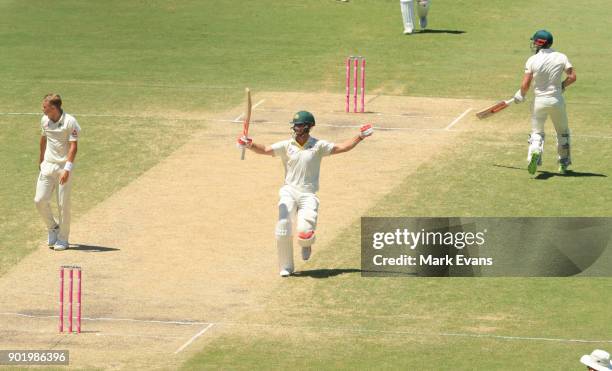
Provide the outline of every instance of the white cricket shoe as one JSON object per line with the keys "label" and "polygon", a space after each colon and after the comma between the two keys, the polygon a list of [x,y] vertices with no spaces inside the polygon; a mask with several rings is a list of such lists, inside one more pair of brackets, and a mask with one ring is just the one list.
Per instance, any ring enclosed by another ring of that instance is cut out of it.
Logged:
{"label": "white cricket shoe", "polygon": [[68,249],[69,245],[70,244],[66,241],[57,240],[53,247],[54,250],[57,251],[62,251]]}
{"label": "white cricket shoe", "polygon": [[406,29],[405,27],[404,32],[405,35],[409,34],[412,34],[414,31],[414,29]]}
{"label": "white cricket shoe", "polygon": [[309,260],[310,257],[312,252],[312,247],[310,246],[306,247],[302,247],[302,259],[305,261]]}
{"label": "white cricket shoe", "polygon": [[293,272],[287,269],[284,269],[280,271],[280,276],[283,277],[289,277],[292,273]]}
{"label": "white cricket shoe", "polygon": [[58,239],[59,227],[59,226],[54,227],[56,228],[50,229],[48,231],[48,245],[51,249],[54,246]]}
{"label": "white cricket shoe", "polygon": [[427,25],[427,17],[420,17],[419,24],[420,22],[420,26],[422,30],[426,29]]}

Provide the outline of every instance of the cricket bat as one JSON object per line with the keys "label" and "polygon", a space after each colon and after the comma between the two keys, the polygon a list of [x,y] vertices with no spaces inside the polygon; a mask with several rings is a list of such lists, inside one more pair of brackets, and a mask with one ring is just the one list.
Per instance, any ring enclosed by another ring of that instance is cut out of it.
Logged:
{"label": "cricket bat", "polygon": [[477,112],[476,115],[479,119],[484,119],[506,108],[512,103],[514,102],[514,98],[511,98],[511,99],[503,101],[498,102],[484,109]]}
{"label": "cricket bat", "polygon": [[[250,89],[249,88],[245,88],[246,98],[246,109],[243,124],[243,136],[247,137],[248,135],[249,125],[251,117],[252,105]],[[241,154],[241,160],[245,160],[245,148],[243,148]]]}

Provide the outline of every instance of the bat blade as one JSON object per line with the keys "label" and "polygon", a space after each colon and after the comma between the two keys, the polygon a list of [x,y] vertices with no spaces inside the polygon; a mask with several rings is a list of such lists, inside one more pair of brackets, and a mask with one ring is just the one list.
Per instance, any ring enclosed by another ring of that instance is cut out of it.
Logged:
{"label": "bat blade", "polygon": [[514,101],[513,97],[512,99],[498,102],[488,107],[477,112],[476,115],[479,119],[484,119],[489,117],[496,113],[497,113],[506,108],[512,103],[514,102]]}
{"label": "bat blade", "polygon": [[[249,125],[251,117],[252,107],[251,93],[249,88],[245,88],[246,98],[246,110],[244,116],[245,118],[243,122],[243,136],[248,136]],[[245,148],[243,148],[241,152],[241,160],[245,160]]]}

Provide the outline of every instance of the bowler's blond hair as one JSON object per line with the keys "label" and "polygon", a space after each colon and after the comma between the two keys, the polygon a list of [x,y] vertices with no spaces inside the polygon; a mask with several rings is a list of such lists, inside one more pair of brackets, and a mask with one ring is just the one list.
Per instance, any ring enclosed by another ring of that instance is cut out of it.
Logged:
{"label": "bowler's blond hair", "polygon": [[52,105],[59,109],[61,109],[62,104],[62,100],[59,94],[51,93],[49,93],[44,97],[43,102],[47,102]]}

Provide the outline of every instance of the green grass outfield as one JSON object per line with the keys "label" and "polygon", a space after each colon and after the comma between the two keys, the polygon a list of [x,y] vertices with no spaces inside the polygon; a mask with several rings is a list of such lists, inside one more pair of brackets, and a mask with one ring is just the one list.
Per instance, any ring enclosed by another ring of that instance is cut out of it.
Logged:
{"label": "green grass outfield", "polygon": [[[610,31],[604,24],[612,13],[612,5],[605,1],[540,0],[492,1],[433,0],[430,21],[431,29],[460,31],[464,34],[432,33],[403,36],[398,0],[351,0],[348,4],[332,0],[248,1],[16,1],[0,0],[0,37],[2,41],[0,112],[39,113],[41,97],[50,90],[63,94],[67,112],[126,115],[143,115],[166,112],[216,112],[240,103],[245,85],[257,90],[343,92],[343,59],[350,54],[368,57],[368,90],[391,94],[496,99],[512,95],[518,87],[532,32],[544,26],[555,34],[555,47],[567,54],[577,70],[578,80],[566,93],[571,127],[579,136],[574,141],[575,170],[608,177],[552,177],[544,181],[530,181],[522,168],[528,127],[528,104],[504,112],[505,117],[525,122],[525,135],[498,133],[494,120],[484,125],[482,134],[462,134],[464,146],[438,156],[378,203],[367,215],[558,216],[612,216],[612,162],[610,114],[612,93]],[[364,279],[354,272],[322,279],[298,278],[281,282],[264,314],[249,319],[249,323],[266,325],[255,329],[245,325],[207,344],[204,350],[186,364],[186,368],[298,368],[535,369],[576,369],[578,357],[598,346],[612,350],[610,345],[442,336],[434,334],[475,332],[480,325],[492,334],[532,337],[609,339],[612,331],[609,314],[611,281],[607,279]],[[75,218],[97,204],[168,155],[204,122],[154,119],[82,117],[83,137],[77,158],[79,165],[74,191]],[[0,121],[0,155],[2,166],[0,189],[0,273],[39,246],[44,230],[32,202],[37,171],[38,115],[1,116]],[[315,256],[312,267],[358,269],[357,221],[330,247]],[[553,140],[548,140],[546,171],[552,171]],[[288,325],[279,329],[270,324]]]}

